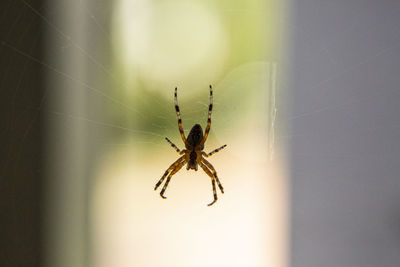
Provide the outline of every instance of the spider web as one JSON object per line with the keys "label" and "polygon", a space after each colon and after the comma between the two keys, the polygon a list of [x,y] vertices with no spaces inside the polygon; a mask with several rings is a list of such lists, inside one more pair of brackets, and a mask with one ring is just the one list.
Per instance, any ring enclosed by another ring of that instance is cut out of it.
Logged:
{"label": "spider web", "polygon": [[[47,6],[34,7],[29,1],[22,0],[13,2],[9,0],[8,5],[19,5],[22,12],[27,13],[31,19],[42,23],[47,35],[54,36],[52,45],[46,49],[46,59],[36,58],[29,53],[29,49],[21,49],[17,44],[5,37],[1,43],[3,51],[14,54],[16,58],[34,63],[45,72],[50,74],[62,84],[68,84],[66,88],[59,88],[56,82],[46,87],[37,106],[27,108],[34,110],[37,114],[41,113],[58,120],[70,120],[79,121],[101,131],[107,130],[127,135],[134,134],[140,138],[135,138],[135,142],[149,143],[157,146],[164,145],[164,138],[172,129],[176,129],[176,121],[172,106],[172,97],[166,101],[161,102],[159,98],[155,97],[150,102],[148,98],[139,95],[140,106],[147,105],[155,105],[163,106],[161,110],[146,109],[146,113],[143,109],[132,104],[111,91],[110,86],[115,85],[128,91],[129,87],[118,79],[118,75],[113,70],[109,59],[110,55],[106,51],[110,51],[114,42],[109,33],[108,20],[109,14],[103,14],[107,8],[95,8],[99,6],[106,6],[106,2],[96,5],[90,3],[80,2],[85,18],[83,22],[90,30],[89,34],[93,34],[95,42],[103,44],[101,51],[92,49],[91,38],[82,38],[79,32],[70,32],[62,28],[55,12],[56,8]],[[191,125],[199,122],[204,125],[207,112],[208,100],[208,92],[204,90],[201,96],[202,100],[196,100],[197,96],[187,101],[180,101],[181,108],[185,111],[183,115],[185,133],[190,130]],[[87,107],[82,110],[69,110],[65,107],[49,102],[53,95],[62,95],[62,91],[78,92],[82,98],[89,98]],[[129,116],[141,118],[158,118],[161,123],[152,123],[149,127],[130,126],[129,119],[121,122],[109,117],[107,112],[97,116],[98,107],[110,107]],[[64,54],[68,55],[70,51],[80,56],[81,63],[91,70],[81,69],[72,73],[61,63],[52,59]],[[218,122],[224,130],[222,135],[237,130],[232,128],[232,120],[225,120],[216,118]],[[271,90],[274,95],[272,100],[274,107],[271,107],[270,116],[275,117],[276,110],[275,89]],[[228,96],[219,95],[216,91],[215,104],[217,110],[220,99]],[[22,71],[20,76],[16,82],[16,92],[18,92],[24,71]],[[19,22],[18,17],[14,21],[8,22],[11,26],[8,34],[12,33],[12,24]],[[59,6],[57,10],[62,10],[64,3],[60,1],[54,4]],[[269,139],[274,141],[274,131],[270,131]],[[105,141],[109,145],[124,145],[124,143],[112,143]],[[270,122],[270,129],[274,129],[274,118]],[[273,141],[269,141],[270,151],[273,151]],[[238,110],[233,105],[224,109]],[[188,101],[191,105],[191,109],[184,107]],[[184,88],[181,89],[180,96],[185,94]],[[94,77],[104,77],[102,80]],[[214,116],[218,116],[216,109]],[[36,42],[31,42],[33,47]],[[93,110],[89,106],[94,106]]]}
{"label": "spider web", "polygon": [[[6,53],[16,60],[6,68],[1,70],[0,82],[10,78],[15,90],[10,100],[15,111],[21,109],[27,110],[32,114],[22,131],[22,139],[18,141],[21,148],[30,139],[32,129],[39,123],[39,116],[46,116],[47,130],[52,133],[46,135],[50,165],[58,165],[63,173],[59,178],[49,182],[49,188],[62,184],[64,179],[69,181],[76,186],[65,186],[61,195],[58,190],[45,197],[50,204],[54,198],[75,203],[72,213],[79,214],[82,219],[89,220],[88,207],[78,203],[85,203],[93,174],[96,169],[96,164],[103,159],[104,152],[115,146],[147,145],[167,150],[171,149],[164,139],[166,135],[182,149],[182,145],[178,134],[176,117],[173,106],[173,87],[168,97],[149,91],[137,96],[137,100],[134,105],[121,94],[112,92],[114,87],[129,91],[129,86],[122,81],[112,65],[110,52],[115,44],[110,34],[110,16],[109,1],[79,1],[79,14],[69,14],[71,21],[63,21],[62,11],[68,12],[68,1],[59,1],[43,4],[39,4],[34,1],[22,0],[16,1],[6,0],[9,8],[17,6],[20,11],[16,17],[0,23],[8,25],[6,31],[1,38],[1,53]],[[274,154],[277,105],[276,65],[263,62],[252,62],[234,70],[214,86],[214,106],[212,130],[207,144],[210,151],[224,143],[227,137],[232,138],[239,135],[246,137],[247,132],[237,125],[261,111],[267,114],[262,126],[265,133],[266,149],[272,160]],[[201,123],[204,129],[207,117],[208,99],[208,83],[200,93],[188,94],[184,88],[179,88],[179,99],[186,135],[194,123]],[[29,101],[29,97],[38,93],[30,91],[28,70],[33,67],[39,68],[47,80],[43,90],[35,101]],[[38,41],[42,36],[38,24],[45,30],[45,57],[37,57],[31,52],[39,47]],[[3,166],[5,169],[12,159],[21,157],[22,149],[14,150],[10,148]],[[76,231],[81,231],[84,241],[79,248],[69,248],[73,251],[85,251],[89,237],[79,225]],[[63,210],[56,210],[54,216],[66,221],[62,224],[75,224],[75,219],[67,218]],[[267,89],[256,91],[249,89],[256,83],[261,81],[268,83]],[[13,131],[13,120],[19,119],[12,114],[6,124],[5,131]],[[75,262],[68,261],[74,266],[82,266],[83,255],[77,255]],[[38,31],[37,39],[26,40],[28,31]],[[24,32],[16,33],[13,27],[18,24],[26,26]],[[49,169],[50,177],[56,178],[57,169]],[[67,151],[68,156],[59,156],[59,151]],[[70,244],[77,244],[70,237],[66,237]],[[260,103],[256,100],[263,99],[269,103]],[[73,22],[78,22],[78,27],[72,27]],[[248,107],[253,105],[258,105],[255,110]],[[67,64],[75,61],[74,68]],[[23,69],[16,69],[22,62]],[[79,27],[86,27],[87,31],[82,31]],[[52,259],[61,262],[67,259]],[[0,12],[7,13],[7,7]],[[154,122],[148,118],[157,118]],[[265,93],[260,98],[260,92]]]}
{"label": "spider web", "polygon": [[[168,136],[176,143],[180,142],[176,128],[176,120],[173,108],[172,91],[168,99],[154,97],[154,104],[144,97],[138,100],[139,105],[131,105],[124,96],[112,93],[111,86],[128,87],[120,81],[109,60],[109,55],[98,52],[112,50],[113,41],[109,34],[107,7],[109,1],[80,2],[87,34],[92,34],[97,38],[83,38],[80,33],[63,27],[73,22],[60,22],[59,15],[52,7],[25,0],[19,1],[6,0],[6,8],[1,10],[1,24],[5,26],[1,34],[1,54],[12,55],[13,61],[1,71],[0,84],[12,84],[15,93],[8,97],[12,111],[5,123],[3,133],[7,136],[15,132],[22,132],[21,138],[11,144],[4,145],[5,159],[2,163],[1,169],[7,169],[12,162],[22,156],[24,146],[30,143],[31,132],[39,122],[38,117],[45,113],[51,122],[62,126],[61,139],[52,141],[63,150],[70,148],[63,142],[72,137],[78,138],[90,130],[89,140],[93,154],[83,154],[76,159],[78,164],[94,165],[102,156],[103,146],[124,146],[128,144],[124,139],[114,139],[109,136],[132,135],[132,143],[152,145],[170,150],[163,137]],[[291,87],[296,88],[300,85],[307,90],[291,92],[294,98],[305,96],[313,100],[309,106],[297,106],[291,111],[289,119],[294,131],[284,135],[275,135],[276,118],[283,109],[277,109],[280,91],[269,91],[275,96],[270,99],[274,104],[268,106],[268,126],[271,130],[267,132],[269,153],[273,156],[275,140],[301,143],[300,152],[293,159],[303,161],[311,157],[356,159],[367,153],[372,160],[377,160],[387,153],[382,146],[375,146],[373,152],[361,144],[356,152],[344,153],[343,142],[336,141],[325,154],[308,155],[305,151],[312,147],[325,145],[316,143],[320,135],[300,127],[317,115],[338,114],[357,105],[373,107],[383,106],[387,103],[396,111],[393,100],[398,98],[398,89],[380,91],[382,83],[360,76],[376,85],[374,90],[359,92],[349,83],[339,89],[330,87],[332,81],[343,80],[367,67],[376,67],[375,63],[383,58],[395,57],[399,44],[399,31],[390,25],[398,13],[395,2],[383,20],[369,21],[367,25],[363,25],[363,16],[374,17],[378,11],[374,8],[370,15],[367,10],[350,9],[355,14],[346,14],[354,18],[351,25],[345,24],[340,34],[331,39],[332,43],[321,41],[313,42],[303,38],[302,43],[296,44],[304,54],[301,62],[305,63],[293,71],[296,75],[300,69],[307,69],[315,63],[307,57],[316,55],[326,61],[323,69],[309,78],[304,70]],[[246,111],[233,103],[221,101],[234,96],[216,92],[211,141],[218,145],[224,142],[224,137],[236,135],[241,129],[234,128],[238,120],[249,117],[236,115]],[[189,100],[183,88],[178,92],[182,98],[180,102],[186,133],[191,125],[206,117],[208,92],[201,93]],[[33,78],[28,73],[32,65],[54,78],[34,102],[29,99],[37,93],[30,90],[29,81]],[[47,48],[48,58],[34,57],[32,52],[39,47],[40,31],[36,39],[26,40],[29,32],[37,30],[38,24],[43,24],[48,34],[54,37],[52,45]],[[372,44],[367,52],[356,49],[344,51],[361,51],[346,55],[351,59],[333,57],[337,49],[349,45],[360,46],[357,42],[344,42],[354,37],[343,38],[347,32],[362,38],[364,44]],[[383,124],[381,119],[376,119],[376,123],[359,133],[358,140],[367,138],[372,131],[381,133],[382,129],[399,130],[396,116],[391,116],[392,120]],[[71,69],[51,58],[63,56],[67,59],[70,54],[77,55],[73,59],[86,67]],[[301,26],[291,25],[293,31],[305,36],[320,26],[309,24]],[[18,110],[29,110],[28,122],[21,128],[14,128],[19,116]],[[147,125],[141,125],[131,121],[131,117],[145,119],[151,117],[160,119]],[[127,115],[125,119],[115,118],[103,108],[108,107]],[[294,170],[311,180],[318,176],[301,167]],[[241,89],[233,92],[240,95],[242,102],[246,102],[245,88],[248,81],[244,80]],[[315,98],[317,92],[322,89],[329,96],[329,102]],[[307,5],[316,15],[324,6],[321,1],[319,5]],[[11,19],[5,14],[17,5],[19,12]],[[333,93],[344,89],[347,100],[338,97]],[[342,129],[333,129],[333,139],[341,135]],[[26,26],[22,32],[14,31],[20,23]],[[65,2],[57,1],[58,10],[63,10]],[[141,107],[158,104],[158,109],[145,109]],[[70,266],[82,266],[70,257]],[[70,195],[81,196],[88,192],[76,191]],[[52,101],[57,94],[65,96],[57,102]],[[234,115],[230,118],[224,118],[222,110]],[[309,201],[310,206],[317,204],[324,208],[320,201]],[[69,90],[76,93],[69,97],[62,93]],[[334,207],[328,205],[330,213],[336,215]],[[347,191],[353,185],[343,181]],[[72,148],[88,145],[77,142]],[[369,220],[382,214],[364,217]],[[67,176],[74,178],[76,173],[71,172]],[[310,236],[315,236],[315,229],[311,229]],[[380,32],[376,39],[372,32]],[[89,211],[83,209],[78,212],[84,214]],[[388,77],[381,72],[379,78]],[[360,114],[350,114],[357,119]],[[83,200],[77,196],[78,205]],[[335,8],[336,3],[332,2],[330,7]],[[78,258],[86,258],[82,255],[74,255]],[[293,203],[302,203],[302,198]],[[388,229],[387,225],[383,225],[381,229]],[[225,87],[217,84],[216,89]],[[284,83],[280,88],[290,86]],[[307,221],[312,217],[303,216]],[[326,191],[329,197],[332,190]],[[370,207],[362,207],[366,209],[371,212]],[[367,234],[359,240],[365,240]],[[63,210],[55,215],[62,215]],[[82,251],[78,248],[71,251]],[[309,251],[316,250],[305,247]]]}

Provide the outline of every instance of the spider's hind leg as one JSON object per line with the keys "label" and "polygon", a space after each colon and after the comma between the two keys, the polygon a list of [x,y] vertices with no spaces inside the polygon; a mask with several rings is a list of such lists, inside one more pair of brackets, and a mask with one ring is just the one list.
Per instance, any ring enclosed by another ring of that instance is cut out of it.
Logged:
{"label": "spider's hind leg", "polygon": [[174,101],[176,113],[178,120],[178,126],[180,134],[182,139],[186,146],[187,142],[186,137],[185,137],[183,128],[179,105],[178,106],[177,91],[177,87],[175,87],[174,97]]}
{"label": "spider's hind leg", "polygon": [[209,95],[210,102],[208,112],[208,116],[207,123],[204,134],[203,138],[200,143],[200,146],[204,145],[205,141],[206,141],[209,134],[210,129],[211,125],[211,117],[213,105],[213,92],[211,84],[209,87],[210,89],[210,97]]}

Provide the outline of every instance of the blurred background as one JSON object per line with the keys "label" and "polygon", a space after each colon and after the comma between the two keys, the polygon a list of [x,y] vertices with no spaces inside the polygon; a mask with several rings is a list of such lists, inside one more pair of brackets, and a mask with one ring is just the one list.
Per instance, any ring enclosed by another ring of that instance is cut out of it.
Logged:
{"label": "blurred background", "polygon": [[[399,3],[355,0],[328,3],[318,0],[296,1],[189,1],[81,1],[7,0],[0,3],[0,80],[2,105],[0,211],[0,266],[351,266],[397,266],[400,262],[399,208],[400,186],[397,173],[399,124],[398,88]],[[210,158],[226,191],[211,208],[206,206],[213,198],[211,183],[206,173],[182,170],[173,177],[166,192],[167,200],[161,199],[154,185],[178,155],[163,138],[168,137],[180,148],[184,147],[179,135],[173,103],[173,91],[176,86],[186,135],[194,123],[206,124],[210,83],[215,88],[211,132],[205,147],[206,153],[224,144],[228,146]]]}
{"label": "blurred background", "polygon": [[[37,149],[42,158],[37,160],[39,174],[32,178],[31,184],[40,183],[40,190],[34,193],[37,209],[36,227],[41,229],[35,242],[42,247],[31,253],[40,266],[217,266],[228,264],[232,266],[287,266],[289,246],[289,196],[283,146],[275,139],[284,123],[277,115],[285,106],[280,104],[279,80],[283,73],[284,4],[271,1],[238,1],[234,3],[194,1],[183,3],[176,1],[120,1],[103,1],[9,2],[7,7],[16,13],[8,19],[13,23],[21,22],[21,13],[38,24],[40,46],[29,43],[29,37],[10,30],[2,45],[8,56],[32,64],[32,69],[39,69],[42,76],[38,83],[37,100],[29,105],[17,104],[18,95],[13,96],[12,110],[23,109],[36,115],[37,120],[29,119],[28,123],[36,126],[41,143]],[[167,168],[179,157],[165,140],[167,136],[181,149],[185,147],[179,135],[173,97],[174,88],[177,87],[184,129],[187,135],[193,124],[199,123],[206,128],[210,83],[214,89],[214,103],[211,132],[204,149],[208,152],[227,143],[227,148],[210,158],[225,189],[225,194],[219,193],[219,201],[211,207],[206,206],[213,198],[210,178],[201,170],[197,172],[182,170],[174,176],[166,192],[167,200],[163,200],[153,188]],[[21,74],[9,85],[14,88],[22,81],[30,81]],[[15,143],[33,140],[27,136]],[[41,52],[35,55],[29,51],[35,48]],[[17,185],[13,185],[14,192],[8,195],[15,197]],[[10,128],[15,120],[9,117]],[[26,180],[21,174],[20,181]]]}

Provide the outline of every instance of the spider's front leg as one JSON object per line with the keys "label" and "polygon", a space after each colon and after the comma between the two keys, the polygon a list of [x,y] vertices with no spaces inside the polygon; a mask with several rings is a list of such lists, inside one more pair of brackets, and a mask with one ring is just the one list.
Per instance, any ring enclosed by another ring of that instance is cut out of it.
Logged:
{"label": "spider's front leg", "polygon": [[161,178],[157,183],[155,186],[154,190],[156,190],[161,184],[165,178],[168,174],[170,172],[178,166],[181,162],[185,160],[184,157],[186,156],[182,156],[179,158],[172,164],[170,166],[165,172]]}
{"label": "spider's front leg", "polygon": [[213,205],[217,200],[218,199],[217,196],[215,181],[214,177],[210,170],[201,162],[200,161],[200,165],[201,167],[211,179],[212,183],[214,199],[210,204],[209,202],[208,206],[209,206]]}
{"label": "spider's front leg", "polygon": [[166,196],[165,198],[164,193],[169,183],[172,176],[176,173],[185,165],[186,161],[184,160],[178,164],[171,172],[168,176],[166,182],[163,187],[160,193],[160,196],[165,199],[166,199]]}
{"label": "spider's front leg", "polygon": [[224,189],[218,178],[217,173],[215,169],[211,163],[206,160],[207,159],[202,158],[202,162],[211,170],[221,192],[224,193]]}

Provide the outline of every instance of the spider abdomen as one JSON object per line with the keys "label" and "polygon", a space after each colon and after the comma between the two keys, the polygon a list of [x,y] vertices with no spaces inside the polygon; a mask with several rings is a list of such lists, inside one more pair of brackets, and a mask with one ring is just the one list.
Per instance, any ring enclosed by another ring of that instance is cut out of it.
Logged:
{"label": "spider abdomen", "polygon": [[[199,124],[195,124],[191,129],[189,134],[187,138],[187,143],[186,148],[192,150],[190,149],[194,149],[197,145],[199,145],[201,141],[203,138],[203,133],[202,128]],[[198,149],[202,150],[204,147],[204,146]]]}

